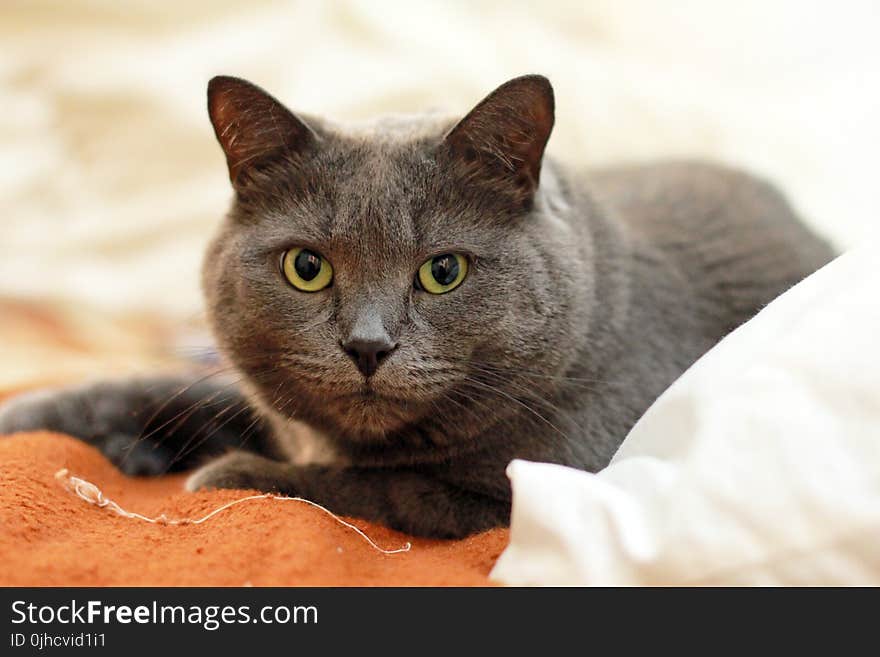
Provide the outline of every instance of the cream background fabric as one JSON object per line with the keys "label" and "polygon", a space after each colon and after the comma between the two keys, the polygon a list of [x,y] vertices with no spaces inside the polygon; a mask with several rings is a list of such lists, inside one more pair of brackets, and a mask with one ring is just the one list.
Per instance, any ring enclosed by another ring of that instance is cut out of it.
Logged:
{"label": "cream background fabric", "polygon": [[750,167],[780,182],[808,219],[846,247],[878,234],[875,207],[877,145],[880,141],[878,4],[871,0],[828,3],[762,0],[657,2],[650,0],[422,2],[386,1],[300,2],[208,0],[153,2],[142,0],[4,0],[0,5],[0,296],[72,302],[112,312],[148,311],[189,318],[201,309],[197,272],[203,246],[230,199],[223,159],[205,114],[205,83],[222,72],[251,78],[295,108],[344,120],[439,107],[462,113],[502,81],[525,72],[547,73],[557,89],[558,121],[549,151],[570,162],[584,164],[686,155],[711,157]]}
{"label": "cream background fabric", "polygon": [[723,584],[850,585],[880,584],[880,354],[880,266],[876,248],[863,248],[840,257],[775,301],[716,346],[669,388],[637,423],[606,470],[593,474],[554,465],[514,461],[508,468],[514,492],[511,543],[494,568],[493,577],[508,584],[683,585]]}

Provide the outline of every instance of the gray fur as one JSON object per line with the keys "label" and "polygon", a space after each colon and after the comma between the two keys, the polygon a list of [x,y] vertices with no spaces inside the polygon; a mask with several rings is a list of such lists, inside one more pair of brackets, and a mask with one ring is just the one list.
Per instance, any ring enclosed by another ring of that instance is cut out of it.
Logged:
{"label": "gray fur", "polygon": [[[386,120],[355,133],[312,118],[298,118],[255,86],[232,78],[216,78],[209,89],[209,110],[228,162],[237,198],[206,255],[203,280],[210,320],[220,350],[243,377],[242,390],[259,415],[264,456],[234,451],[193,474],[189,487],[249,487],[305,496],[340,513],[364,516],[419,535],[459,536],[508,522],[510,490],[503,470],[512,457],[553,462],[595,471],[605,466],[635,421],[667,386],[712,345],[793,284],[831,259],[832,250],[800,223],[779,193],[769,184],[736,170],[701,163],[679,162],[584,172],[571,171],[541,156],[552,126],[553,95],[546,79],[529,75],[501,86],[460,123],[435,117]],[[322,254],[334,265],[333,286],[316,293],[300,293],[285,282],[277,263],[286,248],[305,245]],[[451,293],[433,296],[412,285],[417,268],[433,254],[466,253],[472,262],[467,280]],[[339,345],[352,336],[373,331],[386,335],[398,345],[367,380]],[[0,429],[36,427],[46,403],[0,414]]]}

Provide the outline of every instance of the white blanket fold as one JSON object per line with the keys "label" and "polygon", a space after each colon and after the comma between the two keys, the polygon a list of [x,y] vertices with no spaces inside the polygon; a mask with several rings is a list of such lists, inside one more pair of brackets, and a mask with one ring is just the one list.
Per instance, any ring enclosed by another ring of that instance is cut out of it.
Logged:
{"label": "white blanket fold", "polygon": [[845,254],[779,298],[703,357],[662,395],[635,426],[608,467],[595,475],[555,465],[514,461],[508,468],[514,491],[511,542],[491,573],[494,579],[508,584],[603,585],[828,584],[880,584],[880,262],[877,248],[865,248]]}

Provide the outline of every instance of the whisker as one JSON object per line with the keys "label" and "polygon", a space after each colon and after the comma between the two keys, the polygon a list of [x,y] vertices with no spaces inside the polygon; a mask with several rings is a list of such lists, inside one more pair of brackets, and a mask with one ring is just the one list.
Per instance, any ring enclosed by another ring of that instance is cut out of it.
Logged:
{"label": "whisker", "polygon": [[480,385],[492,392],[501,395],[520,406],[558,433],[562,437],[569,441],[569,437],[560,429],[548,419],[542,415],[536,410],[521,400],[511,395],[497,387],[470,377],[467,381],[472,384]]}
{"label": "whisker", "polygon": [[197,431],[178,452],[173,459],[169,462],[168,467],[169,467],[191,452],[196,450],[224,427],[228,425],[231,421],[243,413],[251,409],[250,405],[246,404],[236,412],[230,416],[222,423],[200,439],[188,449],[185,448],[202,430]]}

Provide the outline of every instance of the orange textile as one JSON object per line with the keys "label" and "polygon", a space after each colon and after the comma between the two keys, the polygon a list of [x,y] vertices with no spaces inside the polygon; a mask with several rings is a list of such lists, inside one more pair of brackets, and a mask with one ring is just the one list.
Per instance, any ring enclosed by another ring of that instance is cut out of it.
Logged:
{"label": "orange textile", "polygon": [[261,499],[239,504],[198,525],[160,525],[125,517],[88,503],[63,487],[54,476],[61,468],[96,485],[108,497],[126,510],[153,517],[164,514],[169,518],[201,518],[224,504],[250,494],[243,491],[184,492],[180,475],[153,479],[125,477],[95,449],[71,437],[43,432],[0,437],[0,585],[15,586],[401,586],[436,585],[487,586],[489,571],[508,541],[508,530],[498,529],[457,541],[417,539],[359,519],[348,519],[384,549],[395,549],[412,542],[410,552],[387,555],[376,551],[360,536],[319,509],[297,502]]}

